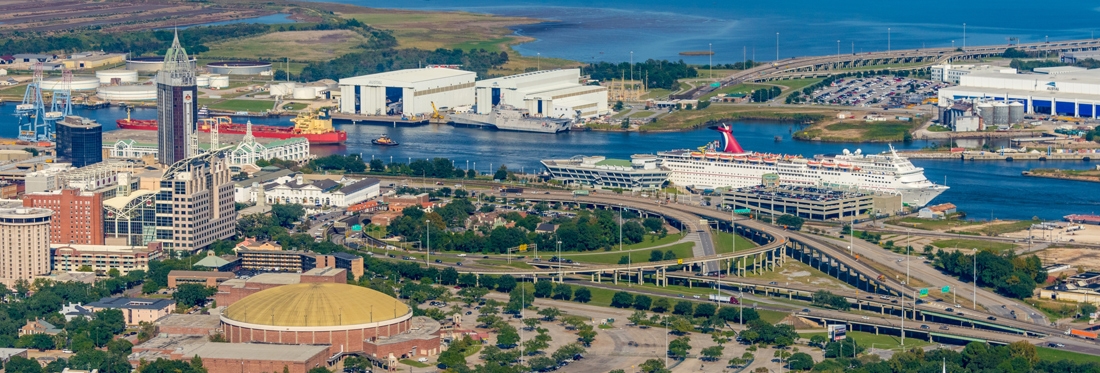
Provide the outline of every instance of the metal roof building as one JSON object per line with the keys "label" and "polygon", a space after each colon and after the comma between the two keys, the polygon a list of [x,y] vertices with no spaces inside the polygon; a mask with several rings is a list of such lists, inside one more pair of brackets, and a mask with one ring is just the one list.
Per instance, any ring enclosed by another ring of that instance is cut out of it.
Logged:
{"label": "metal roof building", "polygon": [[475,84],[476,88],[476,113],[481,114],[488,114],[494,105],[505,104],[524,109],[533,114],[540,114],[544,116],[575,118],[579,114],[582,119],[609,113],[606,87],[584,85],[580,84],[580,69],[559,69],[538,71],[479,81]]}
{"label": "metal roof building", "polygon": [[1097,118],[1100,107],[1100,69],[1077,71],[1060,69],[1050,70],[1051,74],[1013,74],[975,73],[960,77],[960,86],[939,89],[939,106],[946,107],[956,100],[981,99],[988,101],[1017,102],[1023,104],[1027,113],[1050,114],[1079,117]]}
{"label": "metal roof building", "polygon": [[475,72],[443,67],[429,67],[420,69],[407,69],[340,79],[339,84],[341,94],[340,105],[340,113],[372,115],[419,115],[431,113],[433,101],[437,108],[473,105],[474,101],[474,88]]}

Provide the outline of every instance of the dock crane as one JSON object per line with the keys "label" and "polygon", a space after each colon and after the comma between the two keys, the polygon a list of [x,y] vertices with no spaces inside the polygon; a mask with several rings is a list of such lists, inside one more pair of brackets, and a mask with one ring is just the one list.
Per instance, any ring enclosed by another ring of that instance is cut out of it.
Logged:
{"label": "dock crane", "polygon": [[432,100],[431,104],[433,111],[432,115],[431,115],[430,119],[443,121],[445,118],[438,110],[434,102]]}

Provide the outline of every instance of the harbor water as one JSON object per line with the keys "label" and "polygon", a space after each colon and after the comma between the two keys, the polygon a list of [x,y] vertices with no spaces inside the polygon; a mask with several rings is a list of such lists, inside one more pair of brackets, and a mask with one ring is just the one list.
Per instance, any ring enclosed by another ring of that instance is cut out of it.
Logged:
{"label": "harbor water", "polygon": [[[617,158],[628,158],[631,154],[650,153],[679,148],[694,148],[719,138],[715,131],[704,129],[682,132],[640,133],[600,132],[593,131],[541,134],[458,127],[447,125],[430,125],[414,127],[343,124],[336,127],[348,132],[348,142],[341,146],[313,146],[312,151],[318,154],[360,154],[366,159],[380,159],[387,163],[439,157],[452,159],[459,168],[475,168],[484,174],[504,164],[510,169],[538,173],[544,170],[539,161],[550,158],[566,158],[576,155],[600,155]],[[912,160],[915,165],[925,168],[925,176],[937,183],[946,183],[950,188],[932,203],[950,202],[977,218],[1027,219],[1036,216],[1046,219],[1058,219],[1067,214],[1100,212],[1100,196],[1095,183],[1039,178],[1022,177],[1020,172],[1034,168],[1092,168],[1096,163],[1078,162],[966,162],[955,160]],[[744,121],[733,123],[735,136],[746,150],[811,156],[860,149],[866,154],[888,150],[888,144],[825,143],[794,141],[790,135],[798,126],[765,122]],[[115,120],[126,117],[125,110],[113,107],[99,110],[77,110],[75,114],[95,119],[108,131],[116,129]],[[0,105],[0,137],[13,138],[18,132],[13,113],[14,105]],[[385,133],[402,145],[394,147],[373,146],[370,141]],[[252,118],[254,124],[290,125],[289,117],[276,118]],[[930,142],[919,141],[907,144],[893,144],[899,150],[911,150],[931,146]],[[153,109],[134,109],[132,116],[138,119],[150,119],[156,117]],[[992,143],[993,148],[1004,144]]]}

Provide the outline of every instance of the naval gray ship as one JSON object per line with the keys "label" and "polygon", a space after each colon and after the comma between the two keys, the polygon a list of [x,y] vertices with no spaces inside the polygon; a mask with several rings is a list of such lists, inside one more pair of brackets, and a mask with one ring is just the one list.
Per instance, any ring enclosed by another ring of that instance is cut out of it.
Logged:
{"label": "naval gray ship", "polygon": [[489,114],[465,113],[450,114],[449,119],[454,123],[464,125],[494,127],[499,130],[548,133],[556,133],[570,130],[572,120],[567,118],[536,117],[531,115],[525,110],[502,104],[494,107]]}

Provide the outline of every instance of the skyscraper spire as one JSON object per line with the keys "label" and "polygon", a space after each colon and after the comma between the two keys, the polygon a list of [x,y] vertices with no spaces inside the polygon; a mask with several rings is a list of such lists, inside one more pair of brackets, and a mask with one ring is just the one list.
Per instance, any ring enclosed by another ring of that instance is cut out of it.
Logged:
{"label": "skyscraper spire", "polygon": [[164,164],[169,165],[198,153],[198,144],[196,122],[198,110],[196,106],[197,98],[196,75],[190,59],[179,42],[178,31],[175,31],[171,46],[167,50],[162,68],[157,74],[158,136],[158,160]]}

